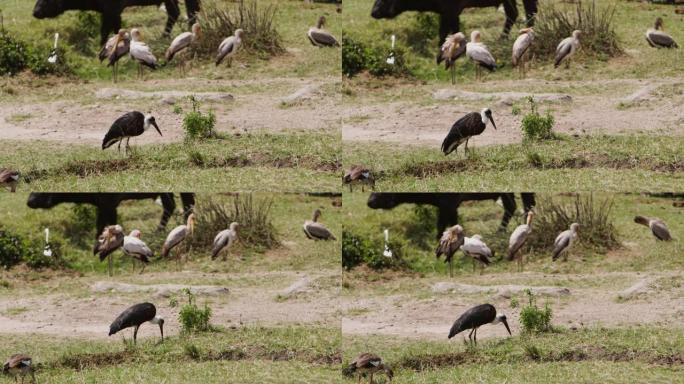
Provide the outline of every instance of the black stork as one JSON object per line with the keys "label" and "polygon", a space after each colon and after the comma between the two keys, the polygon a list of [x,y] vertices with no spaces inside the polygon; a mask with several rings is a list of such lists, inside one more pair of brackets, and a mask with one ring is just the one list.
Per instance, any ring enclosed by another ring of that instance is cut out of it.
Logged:
{"label": "black stork", "polygon": [[350,372],[357,373],[359,384],[361,380],[361,375],[366,374],[369,376],[369,383],[373,384],[373,374],[382,371],[386,374],[386,375],[391,383],[394,375],[392,369],[384,363],[380,357],[371,353],[362,353],[354,359],[348,366]]}
{"label": "black stork", "polygon": [[448,337],[450,339],[464,330],[471,329],[471,331],[468,336],[470,341],[477,345],[476,332],[479,327],[486,324],[494,324],[503,323],[510,336],[512,334],[508,325],[506,316],[503,314],[498,314],[494,306],[490,304],[483,304],[471,308],[460,316],[454,323],[451,328]]}
{"label": "black stork", "polygon": [[468,151],[467,145],[469,140],[472,136],[479,135],[483,132],[489,123],[490,121],[495,130],[496,126],[492,116],[492,112],[490,108],[485,108],[480,112],[472,112],[467,114],[455,122],[452,126],[448,134],[445,138],[442,144],[441,149],[445,156],[456,150],[461,144],[465,142],[465,151]]}
{"label": "black stork", "polygon": [[21,376],[21,383],[23,384],[25,375],[30,375],[32,379],[32,383],[36,383],[36,379],[35,379],[33,362],[31,357],[25,354],[14,354],[4,363],[3,368],[3,374],[13,375],[15,378],[15,383],[17,380],[17,376]]}
{"label": "black stork", "polygon": [[663,241],[668,241],[672,240],[670,233],[665,223],[661,219],[655,218],[644,217],[639,215],[634,217],[634,222],[643,225],[648,226],[651,230],[656,239]]}
{"label": "black stork", "polygon": [[164,319],[156,315],[156,307],[150,303],[141,303],[132,306],[127,309],[114,320],[110,326],[109,336],[113,335],[122,330],[130,327],[134,327],[134,332],[133,339],[135,345],[137,338],[137,333],[139,328],[143,323],[148,322],[159,325],[162,343],[164,339],[163,329]]}
{"label": "black stork", "polygon": [[120,152],[121,143],[126,140],[125,150],[130,149],[129,142],[130,138],[141,135],[152,126],[156,129],[161,136],[163,136],[158,126],[154,117],[150,115],[145,115],[138,111],[133,111],[125,114],[120,117],[113,123],[103,140],[102,147],[103,150],[119,142],[118,149]]}

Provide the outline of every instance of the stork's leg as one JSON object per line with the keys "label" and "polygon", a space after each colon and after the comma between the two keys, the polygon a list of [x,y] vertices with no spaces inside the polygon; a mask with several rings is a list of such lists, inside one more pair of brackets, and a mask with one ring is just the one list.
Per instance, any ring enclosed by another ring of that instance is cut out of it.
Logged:
{"label": "stork's leg", "polygon": [[477,345],[477,328],[474,328],[474,344]]}
{"label": "stork's leg", "polygon": [[108,254],[108,273],[110,277],[113,275],[113,257],[111,253],[109,256]]}
{"label": "stork's leg", "polygon": [[473,268],[473,272],[477,271],[476,270],[476,263],[475,259],[471,257],[472,264]]}
{"label": "stork's leg", "polygon": [[369,382],[371,384],[373,384],[373,372],[370,373]]}
{"label": "stork's leg", "polygon": [[139,325],[138,325],[134,327],[134,345],[137,344],[137,334],[139,327]]}
{"label": "stork's leg", "polygon": [[119,140],[118,147],[118,151],[120,154],[121,142],[123,140]]}
{"label": "stork's leg", "polygon": [[145,263],[141,261],[142,265],[142,268],[140,272],[138,273],[141,274],[143,273],[146,266],[146,264]]}
{"label": "stork's leg", "polygon": [[129,152],[131,148],[129,143],[130,141],[130,137],[127,137],[126,145],[127,153]]}
{"label": "stork's leg", "polygon": [[470,342],[472,345],[472,336],[474,331],[474,327],[473,330],[472,328],[468,336]]}
{"label": "stork's leg", "polygon": [[32,380],[32,383],[35,384],[36,384],[36,382],[35,375],[33,370],[30,371],[30,372]]}
{"label": "stork's leg", "polygon": [[467,156],[468,150],[468,148],[469,136],[466,140],[464,152]]}
{"label": "stork's leg", "polygon": [[449,275],[451,279],[453,276],[453,262],[451,258],[448,263],[449,263]]}

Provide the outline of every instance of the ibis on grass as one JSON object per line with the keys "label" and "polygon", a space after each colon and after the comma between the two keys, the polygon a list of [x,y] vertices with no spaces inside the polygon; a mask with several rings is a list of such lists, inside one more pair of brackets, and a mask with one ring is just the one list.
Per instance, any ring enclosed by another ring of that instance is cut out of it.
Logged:
{"label": "ibis on grass", "polygon": [[123,228],[119,225],[111,225],[104,228],[102,233],[99,237],[93,250],[93,254],[98,254],[101,262],[106,258],[108,259],[108,272],[109,276],[112,276],[113,265],[112,254],[114,252],[123,246],[124,236]]}
{"label": "ibis on grass", "polygon": [[654,27],[648,29],[645,35],[647,41],[651,47],[660,48],[678,48],[679,46],[672,37],[668,34],[664,32],[663,21],[662,17],[658,17],[655,22]]}
{"label": "ibis on grass", "polygon": [[491,53],[486,45],[480,42],[481,35],[479,31],[473,31],[471,34],[471,41],[466,44],[466,55],[476,66],[476,80],[481,80],[482,76],[482,68],[484,68],[491,72],[496,71],[496,62]]}
{"label": "ibis on grass", "polygon": [[470,237],[464,237],[463,244],[460,248],[466,256],[472,259],[473,263],[473,271],[475,271],[475,263],[479,262],[481,268],[480,273],[482,274],[484,267],[490,265],[493,254],[489,247],[482,241],[482,237],[477,234]]}
{"label": "ibis on grass", "polygon": [[177,55],[181,54],[181,62],[179,68],[182,75],[185,75],[186,56],[191,46],[196,43],[201,36],[201,28],[199,23],[192,24],[191,32],[184,32],[178,35],[171,43],[165,54],[166,61],[169,62]]}

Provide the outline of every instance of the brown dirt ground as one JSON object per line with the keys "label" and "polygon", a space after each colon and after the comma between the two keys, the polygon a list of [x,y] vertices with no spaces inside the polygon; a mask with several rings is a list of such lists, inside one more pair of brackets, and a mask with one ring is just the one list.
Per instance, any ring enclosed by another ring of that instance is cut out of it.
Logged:
{"label": "brown dirt ground", "polygon": [[[432,293],[427,297],[418,298],[408,293],[383,296],[369,295],[354,298],[343,296],[342,301],[343,318],[342,323],[342,334],[360,335],[377,334],[422,339],[446,340],[449,329],[458,316],[472,306],[488,302],[507,315],[512,332],[516,334],[520,332],[519,319],[519,308],[511,308],[510,299],[492,294],[468,295],[453,293]],[[595,278],[620,279],[626,284],[608,284],[604,287],[570,288],[570,295],[555,297],[539,297],[539,305],[549,301],[554,312],[553,324],[571,327],[606,326],[611,327],[646,325],[684,327],[684,286],[663,288],[653,287],[625,301],[618,298],[621,292],[642,280],[655,281],[660,278],[674,276],[663,273],[633,273],[617,272],[597,274]],[[483,326],[478,332],[478,338],[501,337],[508,335],[503,326]],[[553,282],[553,276],[525,272],[526,277],[539,279],[539,285],[548,286]],[[479,277],[477,285],[497,285],[496,278],[510,278],[505,274]],[[448,277],[444,279],[425,281],[427,288],[440,281],[449,281]],[[524,295],[517,295],[519,302],[524,305]]]}
{"label": "brown dirt ground", "polygon": [[[333,326],[339,326],[339,315],[337,303],[338,289],[322,282],[337,276],[337,271],[321,271],[316,273],[279,272],[232,274],[204,274],[192,272],[164,273],[144,273],[136,284],[145,284],[150,281],[157,283],[181,278],[195,281],[204,277],[234,281],[235,285],[223,285],[231,291],[226,295],[209,296],[198,296],[197,301],[201,306],[206,300],[212,308],[212,324],[228,327],[242,325],[262,325],[266,326],[311,323]],[[86,288],[87,292],[36,293],[29,290],[20,289],[10,295],[0,295],[0,333],[35,333],[61,336],[100,339],[107,338],[109,324],[123,310],[134,303],[149,301],[155,303],[159,314],[165,319],[165,334],[178,334],[177,308],[171,308],[169,298],[159,297],[147,292],[133,293],[98,293]],[[302,292],[288,298],[278,297],[292,284],[306,276],[312,281],[307,292]],[[143,326],[140,330],[140,337],[158,337],[158,330],[153,326]],[[266,286],[239,282],[254,279],[255,275],[259,275],[259,279],[279,282]],[[98,280],[107,280],[106,275],[81,279],[80,284],[86,287]],[[115,275],[109,282],[118,282]],[[184,298],[179,297],[179,302],[184,302]]]}
{"label": "brown dirt ground", "polygon": [[[434,92],[459,91],[458,85],[453,88],[412,85],[420,88],[418,98],[429,99],[428,105],[422,105],[418,100],[384,101],[366,102],[346,111],[343,126],[343,141],[384,142],[438,147],[454,122],[466,113],[477,111],[486,106],[491,107],[498,129],[487,128],[483,134],[470,141],[469,145],[479,146],[517,143],[521,142],[520,121],[528,109],[526,103],[518,98],[512,99],[509,92],[468,92],[467,96],[448,101],[433,99]],[[568,134],[626,134],[644,132],[663,135],[672,134],[681,135],[681,124],[684,118],[684,111],[680,106],[684,99],[682,94],[664,95],[658,92],[659,87],[681,84],[681,79],[615,80],[584,82],[555,82],[528,79],[523,81],[486,82],[486,89],[498,90],[502,89],[513,90],[526,94],[525,88],[545,89],[544,93],[554,93],[553,88],[582,90],[583,85],[605,86],[605,90],[592,94],[585,92],[557,92],[561,95],[571,95],[572,101],[550,101],[540,106],[539,110],[544,114],[548,106],[554,109],[556,123],[553,130]],[[512,114],[511,101],[516,101],[523,113],[516,116]]]}

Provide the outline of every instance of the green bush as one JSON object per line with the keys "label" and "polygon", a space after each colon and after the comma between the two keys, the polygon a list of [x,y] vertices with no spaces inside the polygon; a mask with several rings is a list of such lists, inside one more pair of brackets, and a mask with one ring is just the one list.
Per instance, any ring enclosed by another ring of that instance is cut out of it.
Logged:
{"label": "green bush", "polygon": [[8,31],[0,31],[0,75],[14,75],[25,69],[29,58],[28,50],[26,44],[10,35]]}
{"label": "green bush", "polygon": [[521,126],[523,133],[524,140],[545,140],[555,138],[552,130],[555,120],[550,111],[547,111],[546,116],[543,116],[539,114],[536,103],[531,95],[528,99],[530,106],[530,113],[526,114],[523,118]]}
{"label": "green bush", "polygon": [[74,21],[67,24],[63,31],[64,38],[65,42],[77,52],[84,55],[90,56],[95,54],[96,50],[99,50],[100,22],[100,17],[98,13],[93,11],[81,11],[76,14]]}
{"label": "green bush", "polygon": [[30,268],[37,269],[57,267],[62,265],[62,260],[61,256],[62,250],[62,245],[59,240],[51,241],[51,248],[54,254],[49,257],[43,255],[43,242],[42,238],[35,241],[17,235],[6,230],[0,229],[0,266],[6,269],[10,269],[14,266],[23,262]]}
{"label": "green bush", "polygon": [[376,242],[357,234],[344,230],[342,237],[342,260],[343,268],[350,270],[359,265],[365,264],[372,269],[378,270],[396,267],[400,258],[401,244],[390,242],[388,245],[393,253],[393,257],[387,257],[383,255],[384,243]]}
{"label": "green bush", "polygon": [[186,140],[190,140],[207,138],[215,136],[213,131],[216,121],[215,115],[212,110],[205,114],[200,111],[200,103],[194,96],[190,96],[190,100],[192,104],[192,112],[186,113],[183,119],[183,125]]}
{"label": "green bush", "polygon": [[209,320],[210,320],[212,313],[211,308],[205,303],[204,308],[201,308],[196,305],[194,294],[187,288],[182,291],[188,296],[188,303],[182,306],[179,312],[179,321],[181,325],[181,331],[185,333],[204,332],[210,330]]}
{"label": "green bush", "polygon": [[28,58],[27,65],[31,72],[39,76],[52,75],[64,75],[72,72],[68,64],[66,56],[66,51],[60,48],[57,49],[57,62],[53,63],[48,62],[48,59],[54,48],[48,44],[46,45],[35,45],[29,49],[30,54]]}
{"label": "green bush", "polygon": [[395,59],[395,64],[389,64],[385,61],[392,50],[389,42],[373,43],[376,45],[368,45],[356,40],[348,35],[343,35],[342,44],[342,70],[344,75],[351,77],[366,70],[371,75],[377,77],[394,76],[398,77],[410,74],[405,62],[404,51],[401,47],[395,46],[393,51]]}
{"label": "green bush", "polygon": [[524,333],[538,333],[552,331],[551,327],[552,311],[550,307],[547,303],[543,309],[539,308],[536,304],[536,300],[531,291],[528,288],[525,292],[528,297],[528,305],[522,308],[520,315],[520,323]]}
{"label": "green bush", "polygon": [[22,261],[23,255],[27,252],[26,245],[22,238],[8,231],[0,229],[0,264],[3,268],[8,269],[18,264]]}

